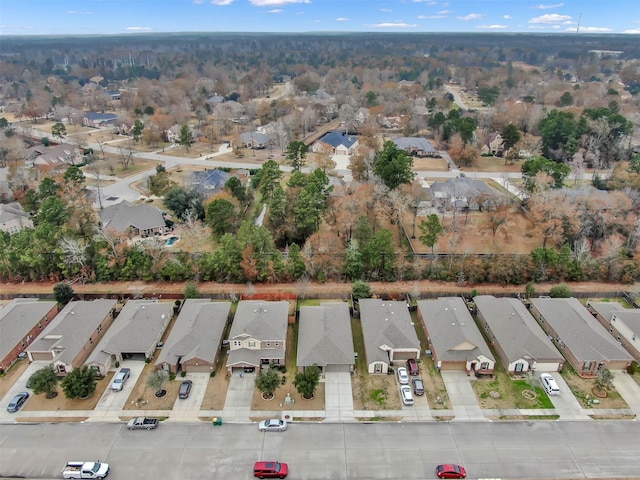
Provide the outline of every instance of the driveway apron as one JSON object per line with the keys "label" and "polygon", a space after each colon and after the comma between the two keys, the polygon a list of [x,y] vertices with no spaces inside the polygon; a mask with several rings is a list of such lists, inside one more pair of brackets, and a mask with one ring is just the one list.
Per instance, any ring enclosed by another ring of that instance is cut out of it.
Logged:
{"label": "driveway apron", "polygon": [[488,420],[483,414],[470,383],[470,379],[464,371],[454,371],[442,370],[441,373],[455,416],[455,421],[469,421]]}
{"label": "driveway apron", "polygon": [[325,406],[326,412],[324,421],[333,422],[354,421],[354,411],[352,390],[351,375],[349,372],[326,372],[324,381],[325,383]]}

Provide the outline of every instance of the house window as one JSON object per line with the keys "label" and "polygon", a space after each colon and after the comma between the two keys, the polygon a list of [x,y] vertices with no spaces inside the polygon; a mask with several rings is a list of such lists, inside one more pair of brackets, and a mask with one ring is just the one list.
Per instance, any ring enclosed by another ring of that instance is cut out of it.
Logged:
{"label": "house window", "polygon": [[102,325],[99,325],[97,329],[98,333],[101,333],[102,329]]}
{"label": "house window", "polygon": [[583,367],[582,369],[583,371],[587,371],[591,369],[591,362],[587,362],[589,361],[583,363]]}
{"label": "house window", "polygon": [[524,365],[520,362],[515,365],[515,371],[518,372],[522,372],[524,368]]}
{"label": "house window", "polygon": [[38,322],[38,327],[41,328],[42,328],[42,322],[40,322],[42,321]]}
{"label": "house window", "polygon": [[489,368],[489,362],[482,362],[481,365],[480,369],[483,370],[488,370]]}
{"label": "house window", "polygon": [[237,341],[237,340],[233,342],[235,347],[239,347],[242,346],[242,342],[241,341]]}
{"label": "house window", "polygon": [[279,347],[279,342],[275,342],[274,345],[275,347]]}
{"label": "house window", "polygon": [[269,347],[271,346],[271,343],[270,342],[266,342],[266,346]]}
{"label": "house window", "polygon": [[636,335],[634,334],[632,337],[632,341],[636,341],[637,339]]}
{"label": "house window", "polygon": [[382,373],[382,364],[380,363],[376,363],[374,367],[375,374],[376,373]]}
{"label": "house window", "polygon": [[255,348],[255,343],[254,341],[250,341],[249,344],[249,348]]}
{"label": "house window", "polygon": [[609,333],[613,333],[613,327],[610,327],[609,331],[611,332]]}

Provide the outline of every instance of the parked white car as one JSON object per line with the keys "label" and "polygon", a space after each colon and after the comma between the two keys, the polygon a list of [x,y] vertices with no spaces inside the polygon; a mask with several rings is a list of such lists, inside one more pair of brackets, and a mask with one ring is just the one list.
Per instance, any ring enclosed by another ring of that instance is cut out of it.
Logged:
{"label": "parked white car", "polygon": [[287,423],[285,420],[275,419],[270,419],[259,422],[259,431],[276,431],[280,432],[287,429]]}
{"label": "parked white car", "polygon": [[413,405],[414,403],[414,398],[411,389],[411,387],[407,385],[402,385],[400,388],[401,395],[402,401],[404,405]]}
{"label": "parked white car", "polygon": [[542,373],[540,376],[540,380],[543,388],[548,395],[560,395],[560,390],[558,385],[553,376],[547,373]]}
{"label": "parked white car", "polygon": [[399,367],[398,369],[397,367],[397,372],[398,380],[401,385],[408,385],[409,383],[409,377],[407,369],[403,367]]}

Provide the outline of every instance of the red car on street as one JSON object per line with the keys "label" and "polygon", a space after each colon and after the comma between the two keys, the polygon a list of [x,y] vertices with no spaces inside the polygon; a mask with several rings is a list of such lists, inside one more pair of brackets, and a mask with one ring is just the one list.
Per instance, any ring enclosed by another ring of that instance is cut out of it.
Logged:
{"label": "red car on street", "polygon": [[453,464],[444,464],[436,466],[436,473],[438,478],[455,479],[462,479],[466,478],[466,472],[465,468],[459,465]]}

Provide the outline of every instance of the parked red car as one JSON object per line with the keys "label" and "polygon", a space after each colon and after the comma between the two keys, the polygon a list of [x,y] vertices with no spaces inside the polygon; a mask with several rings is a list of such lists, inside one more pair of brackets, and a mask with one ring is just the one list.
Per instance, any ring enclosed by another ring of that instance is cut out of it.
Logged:
{"label": "parked red car", "polygon": [[255,462],[254,467],[253,476],[261,479],[266,478],[277,478],[284,479],[288,474],[288,464],[274,461],[263,461],[261,462]]}
{"label": "parked red car", "polygon": [[409,375],[414,376],[420,375],[419,374],[419,370],[417,362],[415,359],[408,359],[406,363],[407,369],[409,373]]}
{"label": "parked red car", "polygon": [[436,473],[438,478],[455,479],[462,479],[466,478],[466,472],[465,468],[459,465],[453,464],[444,464],[436,466]]}

